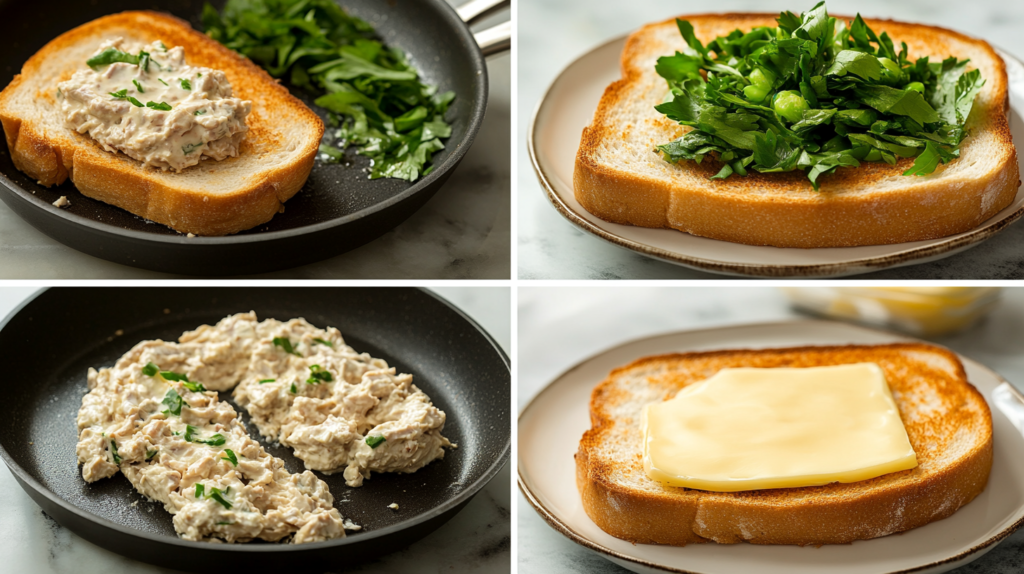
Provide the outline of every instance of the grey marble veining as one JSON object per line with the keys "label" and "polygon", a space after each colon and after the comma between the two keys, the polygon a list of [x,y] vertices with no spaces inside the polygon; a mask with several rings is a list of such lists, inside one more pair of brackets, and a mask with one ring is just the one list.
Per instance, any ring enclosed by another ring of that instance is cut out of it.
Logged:
{"label": "grey marble veining", "polygon": [[[718,288],[691,287],[687,288],[641,287],[552,288],[520,287],[518,299],[518,406],[519,410],[557,375],[584,359],[627,341],[660,333],[748,323],[769,322],[806,317],[792,310],[782,292],[773,288],[734,287]],[[988,318],[960,334],[934,339],[938,342],[997,371],[1019,389],[1024,389],[1024,355],[1020,335],[1024,319],[1024,288],[1007,288],[1002,301]],[[628,571],[558,534],[534,510],[521,493],[517,494],[518,571],[522,574],[572,573],[603,574],[624,573]],[[955,574],[1015,574],[1024,571],[1024,529],[1014,534],[978,560],[956,570]]]}
{"label": "grey marble veining", "polygon": [[[411,546],[379,559],[344,571],[364,574],[387,574],[398,572],[417,574],[452,573],[499,573],[511,571],[511,465],[506,465],[491,482],[475,496],[464,509],[439,529]],[[0,573],[24,574],[174,574],[174,571],[137,562],[101,548],[73,534],[41,511],[17,483],[6,465],[0,463],[0,547]],[[437,288],[436,292],[460,308],[487,330],[508,354],[511,347],[510,289],[501,287],[479,288]],[[33,293],[36,288],[0,288],[0,319]]]}
{"label": "grey marble veining", "polygon": [[[681,279],[724,278],[716,275],[650,259],[614,245],[582,231],[561,217],[549,203],[526,156],[526,134],[532,114],[545,89],[569,63],[607,40],[629,33],[646,23],[663,20],[682,13],[725,12],[777,12],[784,9],[798,12],[809,8],[816,2],[784,0],[723,0],[712,3],[681,2],[669,3],[659,0],[635,0],[628,2],[573,0],[547,1],[523,0],[519,3],[518,116],[517,126],[518,164],[518,277],[525,279]],[[1005,0],[980,0],[967,3],[945,0],[828,0],[829,12],[890,18],[932,24],[978,36],[1018,57],[1024,56],[1024,3]],[[921,279],[944,278],[1001,279],[1024,277],[1024,252],[1019,247],[1024,239],[1024,224],[1015,225],[980,246],[944,260],[858,276],[867,279]]]}
{"label": "grey marble veining", "polygon": [[[511,57],[507,53],[488,60],[489,100],[485,118],[472,147],[448,181],[425,206],[400,225],[369,244],[333,258],[300,267],[254,276],[263,279],[413,279],[508,279],[511,273],[511,149]],[[0,202],[0,279],[164,279],[176,276],[121,265],[87,255],[64,245],[40,232],[19,217],[4,204]],[[507,10],[481,22],[472,28],[478,31],[509,18]],[[447,0],[454,6],[465,0]]]}

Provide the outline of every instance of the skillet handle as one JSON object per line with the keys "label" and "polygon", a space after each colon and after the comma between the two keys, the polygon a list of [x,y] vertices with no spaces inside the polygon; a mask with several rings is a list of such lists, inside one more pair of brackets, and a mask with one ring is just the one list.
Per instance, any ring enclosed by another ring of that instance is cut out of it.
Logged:
{"label": "skillet handle", "polygon": [[511,46],[511,22],[507,21],[503,23],[483,31],[475,34],[474,36],[484,56],[488,56],[504,52],[509,51]]}
{"label": "skillet handle", "polygon": [[476,21],[502,8],[511,6],[511,0],[470,0],[460,6],[456,10],[461,19],[467,24],[471,24]]}

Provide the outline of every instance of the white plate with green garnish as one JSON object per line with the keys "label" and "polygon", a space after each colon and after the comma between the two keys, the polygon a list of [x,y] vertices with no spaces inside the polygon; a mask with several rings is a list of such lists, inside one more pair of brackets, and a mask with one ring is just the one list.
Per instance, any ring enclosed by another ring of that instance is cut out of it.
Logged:
{"label": "white plate with green garnish", "polygon": [[[621,76],[620,64],[627,37],[617,38],[597,47],[568,66],[551,85],[535,112],[527,139],[532,163],[552,205],[576,227],[621,247],[674,264],[727,275],[763,277],[837,277],[938,260],[980,244],[1024,215],[1024,193],[1019,189],[1007,205],[974,228],[940,238],[881,245],[803,248],[750,245],[700,237],[674,230],[611,223],[588,212],[574,195],[573,179],[581,133],[591,122],[604,90]],[[690,146],[671,158],[686,164],[696,156],[713,158],[714,162],[705,162],[707,176],[717,175],[740,179],[740,170],[762,167],[766,171],[802,170],[806,175],[765,173],[758,178],[778,175],[781,183],[814,176],[817,184],[834,175],[834,170],[872,169],[894,161],[913,178],[932,172],[937,164],[959,161],[955,156],[961,140],[972,136],[969,129],[963,134],[950,134],[966,122],[966,114],[958,116],[955,104],[930,106],[945,69],[935,76],[922,97],[908,93],[919,88],[911,85],[921,76],[909,71],[923,54],[911,51],[902,68],[902,83],[896,84],[907,100],[905,107],[895,102],[871,101],[889,112],[871,111],[868,125],[856,128],[853,115],[844,109],[867,109],[868,94],[837,105],[819,104],[820,108],[835,108],[816,115],[813,102],[801,128],[835,136],[833,125],[842,124],[839,149],[825,139],[806,138],[812,143],[790,156],[784,151],[774,157],[780,161],[774,170],[754,160],[757,155],[722,140]],[[856,34],[850,36],[844,49],[850,50],[836,68],[837,57],[825,63],[822,69],[843,68],[843,76],[830,77],[825,88],[841,94],[840,81],[887,93],[886,74],[891,73],[884,54],[893,49],[896,61],[902,57],[899,37],[890,49],[884,39],[858,46]],[[762,113],[772,108],[782,118],[785,111],[774,104],[796,95],[806,102],[814,99],[815,87],[776,97],[793,86],[776,83],[772,92],[756,103],[757,90],[732,90],[735,102],[724,105],[733,112]],[[1010,132],[1019,141],[1023,136],[1024,62],[996,49],[1006,66],[1010,106],[1008,119]],[[961,92],[949,87],[954,101],[959,94],[971,99],[979,81],[969,66],[960,66],[952,80],[964,80]],[[765,74],[734,61],[751,88],[766,82]],[[677,68],[676,103],[686,103],[685,62]],[[704,73],[725,61],[712,51],[699,69]],[[684,114],[667,114],[672,120],[701,129],[700,124]],[[786,120],[777,128],[787,133],[800,132],[798,122]],[[832,163],[822,160],[828,151],[841,152]],[[929,110],[949,119],[931,122]],[[875,50],[878,57],[855,53],[865,49]],[[886,28],[870,21],[880,37]],[[732,153],[727,164],[718,161],[724,153]],[[923,120],[917,127],[902,118]],[[655,160],[665,162],[668,154],[659,153]],[[733,74],[722,68],[717,75],[727,77]],[[652,147],[670,142],[654,141]],[[939,56],[931,64],[941,66]],[[633,129],[623,125],[623,134]]]}

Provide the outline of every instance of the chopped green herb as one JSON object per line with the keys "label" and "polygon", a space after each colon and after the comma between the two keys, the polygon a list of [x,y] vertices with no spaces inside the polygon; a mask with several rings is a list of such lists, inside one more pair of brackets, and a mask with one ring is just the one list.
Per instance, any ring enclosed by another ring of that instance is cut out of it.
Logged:
{"label": "chopped green herb", "polygon": [[92,57],[87,60],[87,65],[93,68],[112,64],[117,62],[121,62],[136,65],[139,63],[139,57],[135,55],[129,54],[115,48],[111,47]]}
{"label": "chopped green herb", "polygon": [[182,150],[185,155],[189,154],[198,149],[202,148],[204,145],[204,143],[201,142],[197,143],[193,143],[182,146]]}
{"label": "chopped green herb", "polygon": [[206,112],[206,110],[198,110],[194,112],[194,115],[198,116],[200,115],[204,115]]}
{"label": "chopped green herb", "polygon": [[267,383],[276,382],[276,379],[270,378],[272,379],[263,379],[258,381],[258,384],[263,384]]}
{"label": "chopped green herb", "polygon": [[197,74],[197,77],[200,78],[202,77],[202,73],[201,72]]}
{"label": "chopped green herb", "polygon": [[112,451],[112,454],[115,464],[119,465],[121,461],[121,457],[118,455],[117,446],[116,442],[112,439],[110,439],[110,443]]}
{"label": "chopped green herb", "polygon": [[368,436],[365,440],[366,444],[373,449],[377,448],[378,446],[386,441],[385,437],[381,436]]}
{"label": "chopped green herb", "polygon": [[60,88],[58,88],[56,94],[57,98],[62,98],[62,93]]}
{"label": "chopped green herb", "polygon": [[137,107],[143,107],[143,105],[140,101],[133,97],[129,96],[127,99],[128,101]]}
{"label": "chopped green herb", "polygon": [[180,79],[179,81],[182,88],[182,89],[191,91],[191,84],[189,80],[187,79]]}
{"label": "chopped green herb", "polygon": [[198,429],[191,425],[186,425],[186,430],[183,438],[188,442],[206,444],[212,446],[218,446],[223,444],[227,441],[220,432],[213,435],[208,439],[201,439],[194,436],[198,433]]}
{"label": "chopped green herb", "polygon": [[147,462],[157,455],[159,451],[156,449],[152,450],[147,450],[145,461],[148,461]]}
{"label": "chopped green herb", "polygon": [[168,390],[163,399],[162,404],[166,405],[168,408],[162,412],[166,414],[171,414],[176,416],[180,416],[182,406],[189,406],[182,398],[173,387],[172,389]]}
{"label": "chopped green herb", "polygon": [[333,375],[328,371],[324,369],[319,365],[314,364],[309,367],[310,371],[310,375],[305,382],[308,384],[319,384],[325,382],[333,382]]}
{"label": "chopped green herb", "polygon": [[110,95],[116,99],[127,99],[127,89],[123,89],[116,92],[110,92],[109,95]]}
{"label": "chopped green herb", "polygon": [[238,464],[237,458],[234,452],[230,449],[225,449],[226,456],[221,458],[222,460],[226,460],[232,463],[233,466],[237,466]]}
{"label": "chopped green herb", "polygon": [[167,84],[167,82],[160,78],[158,78],[158,82],[159,81],[165,85],[165,86],[169,86],[169,84]]}
{"label": "chopped green herb", "polygon": [[148,66],[150,62],[150,54],[144,51],[140,51],[139,56],[139,66],[144,72],[148,72]]}
{"label": "chopped green herb", "polygon": [[167,50],[166,46],[161,42],[163,41],[157,41],[157,45],[162,51],[166,52]]}
{"label": "chopped green herb", "polygon": [[220,521],[222,522],[217,522],[217,525],[233,525],[234,523],[235,522],[224,521]]}
{"label": "chopped green herb", "polygon": [[205,488],[203,484],[197,483],[195,485],[195,493],[194,497],[198,499],[203,497]]}
{"label": "chopped green herb", "polygon": [[182,384],[189,390],[193,392],[205,392],[206,388],[200,383],[188,381],[187,379],[182,381]]}
{"label": "chopped green herb", "polygon": [[[203,7],[202,20],[207,35],[261,65],[273,77],[288,80],[294,86],[322,96],[315,103],[328,110],[331,124],[340,128],[339,147],[352,146],[371,160],[370,179],[388,177],[414,181],[428,174],[433,154],[444,148],[443,140],[451,136],[451,127],[444,118],[455,96],[453,92],[437,93],[436,87],[425,84],[406,54],[400,49],[385,45],[370,24],[348,14],[334,2],[315,0],[234,1],[225,6],[222,14],[208,4]],[[335,148],[326,144],[319,150],[333,161],[340,160],[342,153],[330,154]],[[259,9],[244,10],[243,5]]]}
{"label": "chopped green herb", "polygon": [[295,350],[290,340],[286,338],[274,337],[273,340],[273,344],[283,349],[287,353],[302,357],[302,355]]}
{"label": "chopped green herb", "polygon": [[864,161],[885,161],[894,165],[898,158],[916,157],[914,164],[904,175],[928,175],[940,164],[959,157],[960,144],[966,136],[965,122],[983,81],[978,70],[966,71],[967,61],[951,57],[933,64],[928,57],[910,60],[905,42],[898,51],[885,31],[877,36],[859,15],[850,23],[829,16],[823,1],[800,16],[784,11],[777,20],[778,27],[757,27],[746,33],[736,30],[703,46],[688,21],[676,20],[686,48],[658,59],[655,71],[667,81],[669,98],[655,109],[679,124],[695,128],[676,140],[657,147],[667,162],[675,163],[687,160],[699,163],[706,157],[713,157],[723,165],[713,179],[747,175],[749,168],[764,173],[804,170],[813,188],[819,189],[819,177],[843,167],[857,167]]}
{"label": "chopped green herb", "polygon": [[230,502],[223,498],[221,491],[216,488],[212,488],[209,497],[219,503],[227,509],[231,509],[232,505]]}
{"label": "chopped green herb", "polygon": [[314,338],[313,341],[317,343],[325,345],[329,347],[333,348],[333,343],[319,338]]}
{"label": "chopped green herb", "polygon": [[146,107],[156,110],[161,111],[169,111],[173,108],[168,104],[164,102],[153,102],[151,101],[146,103]]}
{"label": "chopped green herb", "polygon": [[139,93],[145,93],[145,91],[139,82],[135,79],[132,80],[132,81],[136,88]]}
{"label": "chopped green herb", "polygon": [[292,394],[296,394],[297,393],[297,389],[295,384],[293,382],[290,387],[290,391]]}
{"label": "chopped green herb", "polygon": [[159,368],[153,363],[149,361],[142,369],[142,373],[147,376],[153,377],[159,372]]}

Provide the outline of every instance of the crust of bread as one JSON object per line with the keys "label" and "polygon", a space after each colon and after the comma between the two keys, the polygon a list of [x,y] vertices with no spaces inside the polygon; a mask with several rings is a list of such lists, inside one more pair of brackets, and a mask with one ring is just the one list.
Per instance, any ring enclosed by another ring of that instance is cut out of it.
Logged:
{"label": "crust of bread", "polygon": [[[602,530],[629,542],[677,545],[705,542],[806,545],[840,544],[902,532],[949,516],[984,491],[992,465],[992,416],[982,395],[970,384],[955,353],[922,343],[873,346],[820,347],[704,352],[647,357],[614,371],[593,390],[590,406],[592,428],[583,435],[576,458],[577,484],[586,513]],[[643,469],[639,418],[644,397],[666,400],[688,384],[702,381],[724,367],[803,367],[874,361],[884,369],[920,466],[860,482],[812,487],[723,493],[664,486],[649,479]]]}
{"label": "crust of bread", "polygon": [[[45,186],[59,185],[69,178],[81,193],[185,233],[216,236],[232,234],[269,221],[304,184],[312,168],[324,127],[318,116],[257,65],[190,27],[189,23],[167,14],[134,10],[99,18],[56,37],[28,60],[19,75],[0,93],[0,119],[15,166]],[[55,129],[26,112],[24,100],[37,101],[47,108],[39,113],[60,113],[52,85],[33,81],[41,74],[67,80],[85,62],[62,57],[69,49],[80,49],[83,43],[97,44],[115,35],[146,43],[160,39],[170,46],[184,46],[188,63],[224,71],[236,97],[254,102],[239,157],[216,162],[211,159],[177,173],[147,167],[123,154],[106,152],[91,138],[68,129]],[[61,70],[53,72],[54,61],[60,61]]]}
{"label": "crust of bread", "polygon": [[[966,124],[971,133],[961,146],[961,157],[923,177],[900,175],[913,164],[914,158],[899,159],[894,167],[882,162],[866,162],[857,168],[841,168],[819,179],[821,191],[815,193],[803,170],[766,174],[751,170],[748,176],[709,180],[723,165],[709,156],[700,165],[688,160],[669,165],[654,148],[675,139],[688,130],[653,110],[665,94],[664,81],[652,70],[655,59],[684,47],[673,19],[642,27],[628,38],[622,55],[622,78],[606,88],[591,125],[584,129],[576,159],[573,182],[576,198],[587,211],[608,222],[654,228],[674,228],[694,235],[744,244],[805,248],[861,246],[898,243],[939,238],[971,230],[1010,204],[1020,185],[1018,163],[1008,124],[1009,100],[1005,64],[988,43],[944,28],[886,20],[866,19],[874,31],[887,31],[897,43],[906,41],[913,57],[970,54],[972,65],[982,68],[986,83]],[[698,37],[705,43],[736,28],[746,31],[756,26],[774,26],[776,14],[703,14],[679,16],[691,22]]]}

